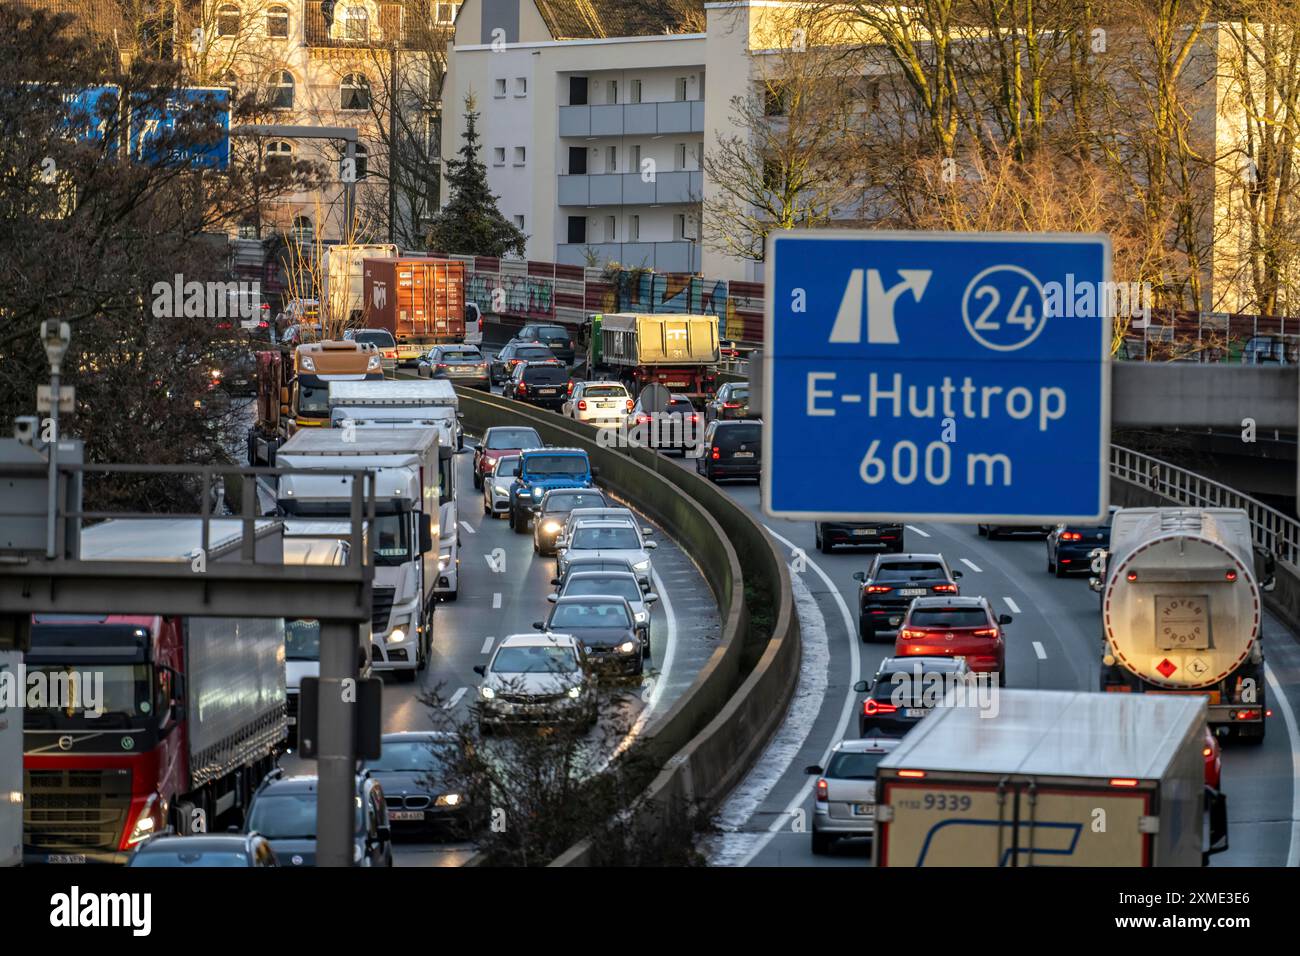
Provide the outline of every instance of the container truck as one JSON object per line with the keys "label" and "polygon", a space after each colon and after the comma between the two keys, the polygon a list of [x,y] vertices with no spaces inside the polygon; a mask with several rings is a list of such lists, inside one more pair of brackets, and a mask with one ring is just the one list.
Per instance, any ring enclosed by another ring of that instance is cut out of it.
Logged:
{"label": "container truck", "polygon": [[[155,615],[77,615],[35,614],[26,661],[28,677],[39,671],[51,687],[63,686],[69,698],[26,709],[24,716],[24,858],[27,863],[122,863],[139,842],[171,825],[180,833],[215,832],[226,815],[244,810],[261,779],[272,769],[286,739],[284,633],[283,618],[162,617]],[[202,522],[194,519],[126,519],[108,521],[82,530],[80,548],[84,560],[191,561],[202,541]],[[211,520],[207,563],[240,559],[242,521]],[[260,518],[255,527],[256,560],[278,565],[283,559],[281,522]]]}
{"label": "container truck", "polygon": [[368,530],[374,569],[370,653],[373,671],[393,671],[399,680],[410,681],[427,666],[432,640],[432,616],[436,604],[434,588],[438,577],[436,559],[429,556],[439,538],[439,444],[436,428],[336,428],[299,431],[279,449],[277,464],[294,472],[279,476],[276,502],[281,513],[294,518],[346,519],[352,511],[352,480],[312,473],[312,469],[366,469],[376,477],[376,516]]}
{"label": "container truck", "polygon": [[448,380],[403,380],[399,381],[339,383],[331,387],[330,401],[332,418],[336,427],[371,428],[434,428],[438,431],[440,518],[438,570],[435,592],[439,599],[455,601],[458,596],[459,525],[454,454],[463,448],[463,434],[455,389]]}
{"label": "container truck", "polygon": [[458,261],[419,257],[366,258],[363,267],[363,289],[367,328],[387,329],[398,343],[398,365],[414,365],[419,357],[435,344],[464,341],[466,333],[466,313],[464,289],[464,263]]}
{"label": "container truck", "polygon": [[1273,559],[1264,553],[1256,560],[1248,515],[1241,509],[1120,508],[1113,517],[1109,553],[1103,553],[1104,573],[1089,582],[1101,595],[1102,635],[1101,690],[1113,693],[1191,694],[1207,699],[1210,726],[1249,741],[1263,740],[1266,713],[1261,591],[1273,589]]}
{"label": "container truck", "polygon": [[[22,701],[0,695],[0,868],[21,865],[23,857],[23,752]],[[0,650],[0,681],[8,682],[16,694],[21,688],[23,654],[15,650]]]}
{"label": "container truck", "polygon": [[876,768],[876,866],[1050,866],[1089,867],[1205,865],[1210,855],[1227,849],[1226,799],[1204,781],[1206,704],[1202,697],[1121,696],[1091,692],[1000,690],[995,713],[961,702],[961,688],[952,688],[941,705],[915,727]]}
{"label": "container truck", "polygon": [[342,382],[383,380],[382,356],[373,349],[360,343],[345,341],[328,341],[301,345],[294,349],[291,359],[284,351],[268,350],[257,352],[256,419],[247,434],[247,462],[253,466],[275,466],[277,448],[291,437],[299,428],[328,427],[330,420],[328,397],[333,384]]}
{"label": "container truck", "polygon": [[368,244],[340,244],[325,246],[322,255],[321,275],[326,285],[321,299],[327,303],[329,316],[345,320],[348,325],[366,326],[363,266],[367,258],[396,257],[399,253],[398,246],[390,243]]}
{"label": "container truck", "polygon": [[587,355],[588,375],[613,372],[635,393],[645,386],[658,383],[671,391],[685,394],[697,403],[714,393],[717,379],[717,365],[720,358],[717,316],[704,315],[614,313],[592,316]]}

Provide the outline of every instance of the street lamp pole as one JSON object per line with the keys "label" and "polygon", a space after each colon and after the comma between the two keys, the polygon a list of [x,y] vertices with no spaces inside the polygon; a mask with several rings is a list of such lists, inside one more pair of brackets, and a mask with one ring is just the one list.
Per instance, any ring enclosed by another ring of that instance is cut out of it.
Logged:
{"label": "street lamp pole", "polygon": [[56,536],[57,528],[56,515],[58,496],[57,448],[59,439],[58,422],[61,385],[61,363],[70,343],[70,327],[68,323],[57,320],[44,320],[41,326],[41,335],[51,370],[51,404],[50,413],[51,419],[50,440],[47,447],[48,473],[47,506],[47,559],[53,560],[57,557]]}

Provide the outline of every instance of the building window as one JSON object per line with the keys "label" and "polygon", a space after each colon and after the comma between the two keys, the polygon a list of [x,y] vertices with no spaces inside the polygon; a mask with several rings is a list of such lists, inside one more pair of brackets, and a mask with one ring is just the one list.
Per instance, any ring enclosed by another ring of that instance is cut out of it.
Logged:
{"label": "building window", "polygon": [[305,216],[298,216],[293,219],[292,236],[296,243],[310,242],[313,238],[314,234],[314,229],[311,218]]}
{"label": "building window", "polygon": [[676,80],[676,95],[675,97],[677,101],[685,101],[687,98],[687,77],[678,77]]}
{"label": "building window", "polygon": [[631,146],[632,154],[631,166],[630,171],[636,173],[641,172],[641,144]]}
{"label": "building window", "polygon": [[568,154],[568,172],[572,175],[579,175],[586,174],[588,170],[587,165],[587,151],[585,147],[569,147]]}
{"label": "building window", "polygon": [[238,5],[226,3],[218,6],[216,16],[216,32],[219,37],[235,36],[239,35],[241,15]]}
{"label": "building window", "polygon": [[514,148],[514,165],[524,165],[526,160],[526,149],[522,146],[518,146]]}
{"label": "building window", "polygon": [[527,79],[524,77],[517,77],[515,80],[515,97],[522,97],[527,95]]}
{"label": "building window", "polygon": [[786,94],[784,88],[773,85],[764,85],[764,116],[775,117],[786,115]]}
{"label": "building window", "polygon": [[569,216],[567,219],[567,242],[575,244],[586,244],[586,228],[587,222],[585,216]]}
{"label": "building window", "polygon": [[248,240],[257,239],[257,224],[251,220],[244,220],[239,223],[237,234],[237,238]]}
{"label": "building window", "polygon": [[639,241],[639,215],[629,215],[629,221],[628,238],[630,242],[635,242]]}
{"label": "building window", "polygon": [[608,241],[613,242],[617,242],[617,216],[606,216],[606,224],[605,235]]}
{"label": "building window", "polygon": [[618,150],[617,146],[607,146],[606,165],[606,173],[614,173],[618,172],[617,152]]}
{"label": "building window", "polygon": [[588,101],[588,78],[584,76],[571,76],[569,86],[570,88],[569,99],[569,105],[587,105]]}
{"label": "building window", "polygon": [[674,235],[676,239],[682,240],[687,238],[686,229],[686,216],[683,214],[677,214],[675,217],[675,224]]}
{"label": "building window", "polygon": [[292,162],[293,152],[293,145],[286,141],[274,141],[267,144],[266,149],[266,167],[268,172],[274,171],[283,173],[288,171],[288,166]]}
{"label": "building window", "polygon": [[367,40],[369,36],[369,12],[365,6],[359,5],[349,5],[343,9],[343,36],[348,40]]}
{"label": "building window", "polygon": [[607,104],[618,104],[618,80],[610,80],[607,84],[607,95],[606,100]]}
{"label": "building window", "polygon": [[638,79],[630,81],[629,102],[634,103],[640,103],[642,100],[642,81]]}
{"label": "building window", "polygon": [[501,166],[505,165],[505,154],[506,152],[504,147],[493,147],[493,159],[494,165]]}
{"label": "building window", "polygon": [[515,227],[522,231],[525,227],[525,218],[522,214],[513,216]]}
{"label": "building window", "polygon": [[505,78],[496,78],[494,81],[494,96],[498,98],[505,97],[507,92],[507,82]]}
{"label": "building window", "polygon": [[676,145],[676,168],[679,170],[685,170],[687,167],[687,147],[685,143],[680,143]]}
{"label": "building window", "polygon": [[289,26],[289,13],[287,8],[282,6],[273,6],[268,9],[267,16],[267,35],[272,38],[287,38]]}
{"label": "building window", "polygon": [[353,111],[369,109],[370,104],[370,91],[367,78],[363,74],[355,73],[344,76],[340,86],[340,109]]}
{"label": "building window", "polygon": [[294,94],[295,86],[292,74],[287,71],[281,71],[273,76],[270,86],[270,104],[273,109],[281,109],[288,110],[294,108]]}
{"label": "building window", "polygon": [[437,2],[436,7],[435,15],[437,23],[449,24],[454,22],[460,4],[448,2]]}

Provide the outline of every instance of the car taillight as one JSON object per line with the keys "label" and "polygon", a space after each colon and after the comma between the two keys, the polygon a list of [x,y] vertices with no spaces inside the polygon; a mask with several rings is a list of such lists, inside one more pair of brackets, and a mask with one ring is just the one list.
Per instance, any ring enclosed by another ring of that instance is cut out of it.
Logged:
{"label": "car taillight", "polygon": [[1258,709],[1248,709],[1246,710],[1239,710],[1233,714],[1234,719],[1241,720],[1254,720],[1259,719],[1260,713]]}
{"label": "car taillight", "polygon": [[886,593],[892,591],[894,587],[883,585],[868,585],[866,589],[869,594],[877,594]]}
{"label": "car taillight", "polygon": [[957,593],[957,585],[950,583],[943,583],[932,586],[932,590],[938,593]]}
{"label": "car taillight", "polygon": [[443,370],[447,369],[447,364],[442,362],[436,364],[436,369]]}
{"label": "car taillight", "polygon": [[1060,534],[1060,539],[1069,541],[1080,540],[1082,537],[1081,533],[1075,532],[1067,532]]}
{"label": "car taillight", "polygon": [[1126,576],[1127,581],[1134,582],[1138,579],[1138,574],[1134,571],[1130,571]]}
{"label": "car taillight", "polygon": [[741,408],[740,403],[734,402],[725,402],[723,405],[724,408],[732,409]]}
{"label": "car taillight", "polygon": [[587,403],[585,399],[578,401],[577,406],[578,410],[587,410]]}
{"label": "car taillight", "polygon": [[718,447],[714,446],[711,450],[711,460],[720,460],[720,451]]}
{"label": "car taillight", "polygon": [[1203,756],[1208,757],[1213,756],[1213,749],[1210,747],[1205,747],[1203,750]]}
{"label": "car taillight", "polygon": [[[571,379],[567,384],[566,388],[566,392],[570,395],[573,393],[574,383]],[[585,404],[581,407],[585,408]]]}
{"label": "car taillight", "polygon": [[998,630],[990,628],[991,629],[977,629],[973,631],[973,635],[979,637],[988,637],[990,638],[998,636]]}
{"label": "car taillight", "polygon": [[649,415],[638,415],[636,419],[636,424],[648,424],[651,420]]}
{"label": "car taillight", "polygon": [[630,399],[626,399],[626,410],[630,413],[634,407],[634,402]]}
{"label": "car taillight", "polygon": [[868,698],[864,703],[863,708],[863,714],[866,716],[873,716],[879,714],[888,714],[897,712],[898,708],[894,704],[886,702],[879,702],[872,698]]}
{"label": "car taillight", "polygon": [[903,628],[899,633],[899,637],[904,640],[919,639],[927,636],[928,632],[923,630],[917,629]]}
{"label": "car taillight", "polygon": [[690,417],[690,421],[693,423],[698,423],[698,414],[693,413]]}
{"label": "car taillight", "polygon": [[269,322],[264,319],[259,322],[259,328],[269,328]]}
{"label": "car taillight", "polygon": [[527,388],[525,384],[521,382],[517,388],[517,394],[526,394]]}
{"label": "car taillight", "polygon": [[1232,570],[1228,570],[1225,575],[1225,579],[1229,582],[1235,582],[1237,578],[1237,573]]}
{"label": "car taillight", "polygon": [[828,784],[825,778],[819,778],[816,784],[816,800],[819,802],[828,802]]}

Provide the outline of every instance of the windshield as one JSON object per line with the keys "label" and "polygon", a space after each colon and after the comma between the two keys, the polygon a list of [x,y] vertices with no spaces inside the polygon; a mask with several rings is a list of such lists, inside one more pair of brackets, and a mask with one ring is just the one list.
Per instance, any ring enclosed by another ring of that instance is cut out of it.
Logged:
{"label": "windshield", "polygon": [[877,765],[888,753],[862,753],[840,752],[833,755],[824,775],[829,779],[874,780]]}
{"label": "windshield", "polygon": [[982,608],[924,608],[914,607],[909,620],[909,624],[921,627],[979,628],[991,626],[987,616]]}
{"label": "windshield", "polygon": [[444,362],[456,364],[475,364],[482,361],[482,357],[478,352],[464,351],[449,351],[443,353],[440,360]]}
{"label": "windshield", "polygon": [[553,492],[547,496],[544,506],[544,511],[549,514],[560,513],[566,513],[577,508],[594,507],[604,507],[605,503],[603,496],[597,493],[561,494]]}
{"label": "windshield", "polygon": [[374,546],[373,552],[376,565],[381,566],[401,565],[411,558],[410,518],[407,513],[379,515],[373,521],[371,535]]}
{"label": "windshield", "polygon": [[437,744],[423,740],[383,742],[380,759],[365,762],[365,769],[380,772],[444,772],[456,757],[453,748],[445,744]]}
{"label": "windshield", "polygon": [[625,389],[621,386],[614,385],[606,386],[587,386],[583,392],[583,397],[594,398],[608,398],[612,397],[625,399],[628,397]]}
{"label": "windshield", "polygon": [[299,384],[299,412],[324,416],[329,413],[328,396],[328,385],[313,386]]}
{"label": "windshield", "polygon": [[572,580],[564,592],[564,596],[603,595],[618,595],[634,604],[641,601],[642,593],[638,583],[634,577],[610,576],[606,577],[580,578]]}
{"label": "windshield", "polygon": [[541,447],[543,443],[536,431],[530,428],[493,428],[487,438],[485,448],[490,450],[509,449],[517,449]]}
{"label": "windshield", "polygon": [[522,374],[522,380],[528,384],[557,385],[567,381],[567,374],[563,368],[553,365],[533,366],[526,367]]}
{"label": "windshield", "polygon": [[909,563],[897,563],[881,564],[875,579],[882,581],[907,581],[917,579],[927,579],[937,577],[945,577],[942,564],[935,562],[925,562],[920,561]]}
{"label": "windshield", "polygon": [[537,336],[538,340],[545,342],[558,341],[562,341],[567,342],[569,338],[568,334],[564,329],[557,327],[541,327],[538,331]]}
{"label": "windshield", "polygon": [[492,669],[494,673],[517,674],[548,673],[572,673],[578,670],[577,660],[572,649],[565,647],[542,645],[502,647],[493,662]]}
{"label": "windshield", "polygon": [[[303,839],[313,841],[316,837],[316,794],[311,792],[300,793],[264,794],[255,799],[247,820],[246,829],[273,840]],[[356,831],[360,832],[364,824],[361,807],[357,805],[355,821]]]}
{"label": "windshield", "polygon": [[175,849],[138,851],[129,864],[133,867],[176,867],[195,866],[221,868],[245,868],[251,865],[243,853],[229,850],[213,851],[202,851]]}
{"label": "windshield", "polygon": [[[153,717],[158,706],[163,706],[161,693],[155,698],[151,668],[148,664],[28,664],[26,670],[27,706],[24,711],[24,725],[35,729],[85,726],[88,721],[107,726],[120,726],[124,723]],[[34,700],[33,692],[40,694]]]}
{"label": "windshield", "polygon": [[582,527],[574,531],[572,548],[580,550],[635,550],[640,548],[640,542],[634,529],[627,527],[606,527],[602,528]]}
{"label": "windshield", "polygon": [[632,623],[624,606],[610,602],[598,604],[561,604],[554,609],[549,626],[552,630],[570,628],[629,628]]}
{"label": "windshield", "polygon": [[396,344],[394,338],[387,330],[369,330],[355,333],[355,341],[365,344],[372,344],[381,348],[393,348]]}
{"label": "windshield", "polygon": [[514,357],[519,360],[540,360],[553,358],[548,347],[536,346],[521,346],[515,350]]}
{"label": "windshield", "polygon": [[742,444],[748,445],[751,449],[757,447],[761,439],[761,431],[760,426],[752,425],[732,425],[717,428],[713,442],[721,449],[731,450],[739,448]]}
{"label": "windshield", "polygon": [[520,464],[520,458],[517,456],[508,456],[498,460],[495,470],[495,474],[497,478],[508,477],[514,477],[518,475]]}
{"label": "windshield", "polygon": [[320,622],[313,619],[285,620],[285,638],[286,660],[307,661],[318,661],[320,653]]}
{"label": "windshield", "polygon": [[588,462],[585,456],[573,455],[532,455],[526,459],[525,474],[529,477],[568,477],[585,476],[588,472]]}

